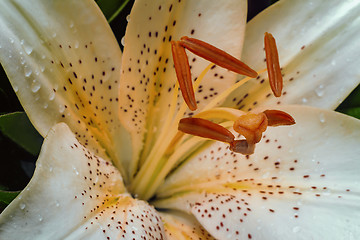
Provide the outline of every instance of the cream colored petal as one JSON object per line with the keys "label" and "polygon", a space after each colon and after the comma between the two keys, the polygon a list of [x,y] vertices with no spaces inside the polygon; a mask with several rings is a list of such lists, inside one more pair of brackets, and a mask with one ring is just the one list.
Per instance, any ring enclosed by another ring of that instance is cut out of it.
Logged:
{"label": "cream colored petal", "polygon": [[126,138],[120,128],[118,118],[118,93],[119,89],[121,52],[110,28],[94,1],[69,1],[52,0],[34,1],[0,1],[0,60],[8,76],[13,87],[30,119],[38,131],[44,136],[55,123],[66,122],[79,139],[81,143],[98,152],[101,156],[105,156],[104,147],[107,154],[111,155],[113,161],[120,167],[119,158],[116,154],[114,145],[121,141],[119,136]]}
{"label": "cream colored petal", "polygon": [[263,40],[265,31],[273,34],[277,42],[284,81],[283,97],[277,98],[272,96],[268,81],[267,73],[262,74],[257,80],[250,81],[229,98],[230,104],[234,104],[243,110],[251,109],[261,104],[301,104],[330,109],[335,109],[342,101],[360,82],[359,56],[360,52],[360,44],[358,40],[360,36],[360,19],[359,15],[360,7],[360,1],[338,1],[334,0],[324,1],[298,0],[294,1],[280,1],[260,14],[248,23],[242,58],[247,63],[259,70],[267,67],[264,61],[265,55],[262,50],[264,46]]}
{"label": "cream colored petal", "polygon": [[214,237],[222,239],[246,238],[259,239],[355,239],[360,233],[360,224],[358,220],[360,216],[360,163],[359,159],[360,121],[344,115],[330,111],[298,106],[283,106],[278,108],[291,114],[296,121],[296,125],[268,128],[262,140],[257,146],[253,155],[247,156],[231,153],[225,144],[217,143],[203,151],[196,154],[175,171],[158,191],[158,201],[154,203],[156,207],[179,209],[195,215],[198,220]]}
{"label": "cream colored petal", "polygon": [[[221,2],[213,0],[209,1],[190,1],[186,0],[178,1],[168,1],[162,0],[149,2],[140,0],[135,2],[130,18],[124,41],[125,45],[124,52],[122,74],[122,86],[120,90],[120,98],[121,120],[124,125],[132,134],[132,140],[134,148],[133,173],[136,169],[136,162],[142,149],[141,162],[149,155],[150,150],[165,124],[168,115],[172,118],[171,106],[175,105],[173,110],[178,110],[179,106],[175,104],[182,102],[181,93],[178,100],[171,104],[174,91],[176,79],[171,52],[171,40],[177,41],[183,36],[191,36],[208,42],[238,57],[241,53],[246,15],[246,1],[231,1]],[[209,100],[235,82],[235,75],[217,67],[210,71],[199,88],[197,95],[200,108]],[[189,53],[189,58],[193,78],[197,78],[201,71],[210,63]],[[144,141],[146,146],[144,150]]]}
{"label": "cream colored petal", "polygon": [[142,201],[133,199],[126,191],[119,172],[109,161],[98,157],[82,145],[75,137],[66,124],[60,123],[51,129],[44,142],[33,178],[28,185],[22,192],[4,211],[0,216],[0,239],[110,239],[126,238],[127,239],[156,236],[160,238],[163,233],[162,224],[159,217],[154,208]]}

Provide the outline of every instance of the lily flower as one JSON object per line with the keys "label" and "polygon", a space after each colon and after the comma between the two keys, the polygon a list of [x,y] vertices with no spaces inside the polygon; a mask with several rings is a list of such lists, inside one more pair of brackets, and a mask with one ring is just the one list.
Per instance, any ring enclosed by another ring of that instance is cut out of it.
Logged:
{"label": "lily flower", "polygon": [[[25,1],[0,1],[0,59],[24,108],[35,127],[45,138],[33,178],[25,189],[0,215],[0,239],[277,239],[356,239],[360,232],[360,160],[360,121],[332,111],[359,82],[359,1],[280,1],[246,24],[246,1],[184,1],[136,1],[130,15],[122,53],[104,17],[93,1],[49,0]],[[290,114],[296,121],[295,125],[266,129],[252,156],[233,153],[227,144],[193,136],[178,134],[178,123],[183,117],[195,116],[214,121],[231,130],[233,120],[249,112],[263,112],[269,109],[277,109]],[[240,59],[257,71],[258,78],[241,77],[188,52],[198,109],[194,112],[188,110],[179,91],[171,53],[171,40],[179,41],[183,36],[193,37],[209,43]],[[280,98],[273,97],[266,77],[263,47],[263,35],[266,31],[272,33],[277,40],[284,81],[284,89]]]}

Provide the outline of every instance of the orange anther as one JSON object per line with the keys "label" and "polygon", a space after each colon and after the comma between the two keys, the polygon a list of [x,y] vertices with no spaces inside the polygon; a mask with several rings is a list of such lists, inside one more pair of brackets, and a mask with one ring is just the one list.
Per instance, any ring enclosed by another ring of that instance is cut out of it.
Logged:
{"label": "orange anther", "polygon": [[262,133],[266,130],[268,123],[266,115],[262,113],[257,114],[249,113],[239,117],[234,123],[233,127],[235,131],[244,136],[249,144],[253,144],[258,143],[261,139]]}
{"label": "orange anther", "polygon": [[254,153],[255,148],[255,144],[250,144],[245,140],[235,140],[231,143],[230,144],[230,150],[234,152],[239,153],[246,155],[249,155]]}
{"label": "orange anther", "polygon": [[228,130],[220,125],[219,125],[207,120],[199,118],[184,118],[182,119],[181,119],[178,126],[178,130],[183,132],[186,133],[197,136],[211,139],[223,142],[230,143],[234,141],[234,135]]}
{"label": "orange anther", "polygon": [[268,120],[268,126],[276,126],[287,125],[291,125],[295,124],[295,121],[292,116],[285,112],[277,110],[267,110],[263,112],[266,116]]}
{"label": "orange anther", "polygon": [[257,72],[252,69],[244,63],[234,57],[223,51],[207,43],[197,39],[191,38],[185,36],[181,38],[180,44],[187,49],[193,53],[217,65],[227,69],[234,72],[254,78],[258,76]]}
{"label": "orange anther", "polygon": [[193,111],[197,109],[197,105],[196,103],[194,91],[192,83],[191,74],[188,60],[184,47],[181,46],[178,41],[173,41],[171,42],[172,48],[172,52],[175,69],[180,88],[181,91],[185,102],[189,108],[189,109]]}
{"label": "orange anther", "polygon": [[266,60],[270,85],[273,92],[276,97],[280,97],[282,92],[283,84],[283,80],[280,67],[278,53],[276,43],[274,38],[271,34],[266,32],[265,34],[264,41],[266,57]]}

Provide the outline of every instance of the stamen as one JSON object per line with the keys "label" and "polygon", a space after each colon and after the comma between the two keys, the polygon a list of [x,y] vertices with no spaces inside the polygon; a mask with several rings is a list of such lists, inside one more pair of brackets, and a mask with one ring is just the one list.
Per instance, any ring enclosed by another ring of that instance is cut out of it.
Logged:
{"label": "stamen", "polygon": [[268,123],[266,115],[262,113],[257,114],[249,113],[239,117],[234,123],[233,127],[235,131],[244,136],[249,144],[253,144],[258,143],[261,139],[262,133],[266,130]]}
{"label": "stamen", "polygon": [[250,144],[245,140],[235,140],[231,143],[230,144],[230,150],[234,152],[240,153],[246,155],[250,155],[254,153],[255,148],[255,144]]}
{"label": "stamen", "polygon": [[192,83],[191,74],[188,60],[184,47],[181,46],[178,41],[171,41],[173,59],[176,73],[179,84],[184,100],[188,106],[190,110],[194,111],[198,108],[196,103],[194,91]]}
{"label": "stamen", "polygon": [[233,142],[235,137],[234,136],[230,131],[220,125],[219,125],[207,120],[199,118],[184,118],[182,119],[181,119],[178,126],[178,130],[192,135],[198,136],[215,140],[223,142],[229,143]]}
{"label": "stamen", "polygon": [[292,116],[285,112],[277,110],[267,110],[263,112],[266,116],[268,120],[268,126],[276,126],[287,125],[291,125],[295,124],[295,121]]}
{"label": "stamen", "polygon": [[269,80],[271,88],[273,92],[276,97],[280,97],[282,92],[283,84],[283,80],[280,67],[278,53],[276,43],[274,38],[271,34],[266,32],[265,34],[264,41],[266,57],[266,61],[267,65]]}
{"label": "stamen", "polygon": [[252,69],[244,63],[234,57],[223,51],[207,43],[197,39],[191,38],[185,36],[181,38],[180,45],[184,47],[193,53],[203,58],[231,71],[254,78],[258,76],[257,72]]}

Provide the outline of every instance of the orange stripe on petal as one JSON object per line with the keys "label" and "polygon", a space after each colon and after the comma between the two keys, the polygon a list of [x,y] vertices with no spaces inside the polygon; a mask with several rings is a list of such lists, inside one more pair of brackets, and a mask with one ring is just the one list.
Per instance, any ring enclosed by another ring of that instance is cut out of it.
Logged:
{"label": "orange stripe on petal", "polygon": [[235,137],[234,136],[230,131],[220,125],[219,125],[207,120],[199,118],[185,118],[181,119],[178,126],[178,130],[188,134],[211,139],[223,142],[229,143],[233,142]]}
{"label": "orange stripe on petal", "polygon": [[181,38],[180,44],[187,49],[193,53],[217,65],[234,72],[254,78],[258,76],[257,72],[252,69],[244,63],[234,57],[223,51],[207,43],[197,39],[191,38],[185,36]]}
{"label": "orange stripe on petal", "polygon": [[185,102],[189,108],[189,109],[193,111],[197,109],[197,105],[196,103],[194,91],[192,83],[191,74],[188,60],[184,47],[181,46],[178,41],[173,41],[171,42],[172,48],[172,52],[175,69],[180,88],[181,91]]}
{"label": "orange stripe on petal", "polygon": [[269,80],[271,88],[273,92],[276,97],[280,97],[282,92],[283,84],[283,80],[280,67],[278,53],[276,43],[274,38],[271,34],[266,32],[265,34],[264,41],[266,57],[266,61],[267,65]]}

